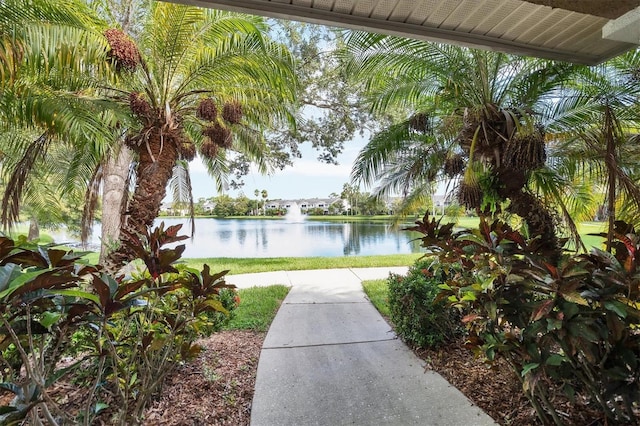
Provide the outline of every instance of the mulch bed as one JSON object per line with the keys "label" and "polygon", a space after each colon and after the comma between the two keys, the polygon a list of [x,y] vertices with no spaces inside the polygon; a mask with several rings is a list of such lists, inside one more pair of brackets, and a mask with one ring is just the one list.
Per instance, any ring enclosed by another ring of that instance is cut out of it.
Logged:
{"label": "mulch bed", "polygon": [[[205,349],[198,359],[178,369],[167,381],[161,399],[153,404],[147,412],[145,425],[249,425],[258,359],[265,334],[243,331],[222,331],[201,342]],[[540,425],[535,412],[522,392],[518,378],[511,372],[505,363],[498,361],[491,367],[474,357],[471,351],[464,347],[460,341],[436,350],[415,350],[416,355],[425,361],[426,367],[440,374],[501,425]],[[580,404],[567,404],[562,405],[567,425],[603,425],[598,416]]]}
{"label": "mulch bed", "polygon": [[204,348],[196,360],[181,367],[165,381],[161,398],[150,406],[146,413],[144,424],[150,426],[160,425],[164,426],[175,425],[226,425],[241,426],[250,424],[251,401],[253,397],[257,365],[265,333],[246,331],[223,331],[214,334],[210,337],[198,342]]}

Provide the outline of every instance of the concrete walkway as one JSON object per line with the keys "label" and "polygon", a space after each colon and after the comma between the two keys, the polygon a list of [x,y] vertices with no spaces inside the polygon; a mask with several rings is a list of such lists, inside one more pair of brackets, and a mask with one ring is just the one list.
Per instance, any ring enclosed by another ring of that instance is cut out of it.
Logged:
{"label": "concrete walkway", "polygon": [[262,349],[258,367],[251,419],[251,426],[354,425],[493,425],[493,420],[470,402],[465,396],[434,372],[425,371],[423,363],[399,340],[362,291],[361,280],[387,277],[390,272],[405,274],[408,268],[355,268],[309,271],[293,271],[229,276],[227,281],[242,288],[258,285],[284,284],[292,287],[269,330]]}

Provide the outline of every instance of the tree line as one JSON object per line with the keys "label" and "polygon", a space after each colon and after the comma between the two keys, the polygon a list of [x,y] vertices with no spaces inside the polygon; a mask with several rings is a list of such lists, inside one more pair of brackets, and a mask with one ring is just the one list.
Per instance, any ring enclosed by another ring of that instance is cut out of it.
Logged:
{"label": "tree line", "polygon": [[[282,200],[270,200],[266,198],[250,198],[241,193],[236,197],[225,195],[210,197],[202,197],[193,203],[193,214],[200,216],[214,216],[218,217],[239,216],[284,216],[289,212]],[[334,193],[330,194],[329,199],[334,201],[325,208],[317,207],[301,208],[301,214],[314,216],[333,215],[343,215],[347,216],[360,215],[368,216],[377,215],[393,215],[402,205],[402,199],[396,198],[390,201],[386,201],[367,192],[355,190],[351,185],[345,183],[345,188],[349,187],[348,191],[344,190],[341,194]],[[160,216],[171,215],[176,215],[180,216],[188,214],[190,208],[187,203],[177,202],[169,204],[160,212]],[[269,207],[269,200],[280,205],[277,207]],[[416,209],[412,214],[419,214],[422,210]],[[347,202],[346,207],[342,200]],[[451,208],[446,211],[451,213]]]}

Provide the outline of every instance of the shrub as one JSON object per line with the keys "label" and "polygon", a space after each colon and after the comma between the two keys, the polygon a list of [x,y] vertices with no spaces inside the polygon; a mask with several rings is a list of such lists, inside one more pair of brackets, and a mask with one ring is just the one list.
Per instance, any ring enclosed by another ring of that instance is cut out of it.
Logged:
{"label": "shrub", "polygon": [[395,328],[396,333],[407,343],[421,348],[434,347],[453,338],[459,330],[454,311],[448,307],[444,301],[436,301],[436,297],[440,291],[438,286],[442,283],[441,277],[432,273],[430,269],[432,261],[423,259],[417,261],[409,270],[407,276],[391,274],[388,280],[390,318]]}
{"label": "shrub", "polygon": [[[233,287],[225,283],[224,276],[228,271],[212,274],[206,264],[201,271],[190,268],[177,269],[174,265],[184,250],[184,244],[168,249],[164,245],[188,238],[176,235],[181,226],[173,226],[166,229],[162,225],[141,235],[131,235],[127,243],[129,251],[144,262],[146,269],[131,276],[110,276],[102,272],[101,267],[83,264],[82,255],[48,246],[38,247],[0,236],[0,324],[2,364],[0,388],[13,392],[16,396],[10,405],[0,407],[0,424],[17,424],[30,416],[30,424],[42,424],[41,416],[50,424],[91,424],[95,416],[108,405],[101,398],[108,397],[113,415],[110,424],[138,424],[146,406],[152,397],[161,391],[164,379],[179,363],[197,354],[200,348],[193,342],[215,330],[218,312],[229,316],[229,308],[237,305]],[[80,413],[65,412],[51,396],[49,389],[57,379],[70,372],[88,388],[85,404]],[[61,368],[58,361],[64,356],[76,356],[76,361]]]}
{"label": "shrub", "polygon": [[583,255],[565,255],[554,265],[546,259],[539,239],[528,239],[499,220],[489,224],[481,217],[479,229],[453,232],[453,224],[442,225],[426,216],[411,229],[423,233],[423,244],[438,261],[433,264],[446,278],[439,299],[447,300],[466,314],[463,319],[470,333],[468,343],[490,361],[502,356],[520,379],[524,392],[544,424],[563,424],[558,407],[560,393],[573,402],[578,394],[603,413],[605,424],[637,424],[640,395],[640,248],[640,238],[631,225],[617,221],[614,232],[616,240],[611,246],[611,254],[598,249]]}
{"label": "shrub", "polygon": [[240,302],[238,292],[234,289],[224,288],[220,290],[219,295],[218,295],[224,311],[220,311],[208,312],[206,316],[210,322],[211,326],[209,333],[219,331],[228,325],[231,320],[236,317],[236,309]]}

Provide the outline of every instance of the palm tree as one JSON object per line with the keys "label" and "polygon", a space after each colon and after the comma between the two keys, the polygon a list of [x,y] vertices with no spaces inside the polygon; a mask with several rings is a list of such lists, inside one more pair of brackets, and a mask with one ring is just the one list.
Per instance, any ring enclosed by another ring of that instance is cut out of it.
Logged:
{"label": "palm tree", "polygon": [[557,89],[573,72],[574,66],[498,53],[370,34],[352,33],[347,41],[347,70],[355,79],[364,79],[371,94],[371,105],[374,110],[381,111],[393,106],[405,109],[409,115],[408,119],[378,134],[359,156],[352,173],[354,180],[370,184],[382,180],[378,194],[402,188],[404,192],[415,195],[429,187],[425,184],[445,176],[457,183],[457,195],[461,204],[483,215],[494,215],[502,211],[520,216],[528,226],[529,236],[541,238],[540,252],[553,259],[558,257],[559,251],[553,217],[550,210],[535,193],[530,184],[531,174],[546,164],[545,129],[540,125],[544,101],[554,95]]}
{"label": "palm tree", "polygon": [[[48,180],[45,170],[58,176],[57,187],[51,190],[63,196],[77,191],[78,187],[91,187],[89,183],[95,174],[93,168],[86,168],[78,161],[70,162],[68,168],[54,167],[52,161],[44,161],[49,155],[72,146],[76,149],[65,151],[86,159],[102,155],[108,147],[104,142],[112,139],[114,124],[123,118],[113,114],[114,110],[87,94],[86,90],[97,76],[107,75],[110,69],[105,59],[107,45],[102,34],[99,20],[83,1],[76,0],[53,1],[49,0],[11,0],[0,3],[0,55],[4,60],[0,62],[0,143],[6,159],[0,165],[5,176],[7,188],[2,197],[2,224],[6,229],[19,219],[20,206],[29,192],[33,195],[38,186],[30,172],[37,169],[37,180]],[[31,202],[41,208],[56,204]],[[66,179],[58,179],[62,174]]]}
{"label": "palm tree", "polygon": [[[173,172],[183,170],[178,175],[188,177],[187,162],[195,156],[196,146],[206,164],[222,187],[227,169],[226,162],[236,151],[257,163],[263,173],[270,168],[268,147],[262,137],[262,129],[288,117],[287,107],[295,87],[292,61],[286,49],[266,38],[267,27],[261,18],[162,3],[153,4],[138,45],[122,32],[114,29],[103,31],[94,15],[85,7],[78,7],[94,26],[89,29],[70,26],[86,20],[66,17],[74,10],[70,2],[22,2],[14,0],[2,3],[2,32],[7,35],[20,34],[19,18],[29,17],[28,23],[42,33],[52,30],[36,18],[44,16],[40,10],[31,11],[32,4],[38,3],[54,17],[64,17],[61,31],[50,37],[41,36],[33,42],[35,59],[28,65],[48,63],[37,52],[65,53],[65,47],[73,53],[61,58],[73,58],[75,67],[53,67],[58,74],[42,72],[36,65],[28,69],[34,76],[43,75],[45,82],[70,80],[76,86],[66,83],[64,95],[44,89],[32,96],[38,86],[18,86],[22,81],[8,64],[3,70],[2,98],[7,121],[28,123],[34,115],[35,105],[44,117],[31,123],[35,127],[47,130],[32,145],[7,183],[3,212],[5,221],[17,220],[20,192],[27,182],[22,172],[42,160],[53,135],[63,135],[66,142],[77,144],[79,154],[84,152],[91,142],[109,139],[117,147],[117,132],[126,132],[128,144],[136,156],[135,191],[125,210],[128,214],[120,229],[134,236],[154,220]],[[88,187],[97,188],[106,149],[104,145],[96,145],[97,151]],[[110,63],[120,72],[117,79],[105,82],[108,72],[88,71],[87,66],[94,63],[108,71]],[[106,115],[105,108],[118,112],[117,105],[129,110],[129,117]],[[63,46],[59,37],[65,34],[65,23],[76,37],[67,37]],[[83,63],[85,74],[64,73],[57,69],[78,70]],[[115,266],[126,258],[121,253],[110,259]],[[96,102],[102,111],[77,104]],[[17,39],[15,52],[31,52],[19,46],[23,40]],[[96,88],[102,88],[102,98],[95,96]],[[180,181],[190,191],[189,179]],[[6,42],[2,52],[12,52]],[[15,64],[22,64],[20,55],[16,55]]]}
{"label": "palm tree", "polygon": [[267,190],[263,189],[261,192],[261,196],[263,200],[263,215],[267,216],[266,215],[266,201],[268,197],[268,194]]}
{"label": "palm tree", "polygon": [[257,208],[256,215],[257,215],[259,211],[259,201],[260,191],[257,189],[255,189],[254,194],[256,198],[256,210]]}
{"label": "palm tree", "polygon": [[[137,158],[135,191],[127,206],[126,217],[121,226],[121,240],[133,238],[154,222],[166,192],[166,187],[179,160],[183,168],[199,152],[204,162],[222,185],[227,151],[239,151],[257,163],[262,172],[268,168],[268,148],[262,137],[261,127],[288,117],[286,108],[293,95],[295,84],[291,57],[282,46],[269,40],[265,34],[268,29],[262,18],[165,3],[154,3],[138,46],[120,30],[110,30],[105,33],[111,47],[110,55],[121,72],[121,84],[106,94],[128,106],[136,122],[129,130],[126,142]],[[130,256],[122,246],[107,258],[111,264],[120,265]]]}
{"label": "palm tree", "polygon": [[591,190],[601,186],[608,222],[607,249],[611,250],[618,211],[626,212],[625,219],[638,221],[638,212],[640,208],[640,187],[638,183],[640,152],[638,145],[640,120],[637,107],[640,91],[638,83],[638,72],[640,68],[640,51],[634,50],[597,66],[582,69],[575,76],[572,85],[564,90],[562,100],[554,104],[553,119],[548,128],[558,135],[558,150],[564,152],[570,176],[579,176],[592,182]]}
{"label": "palm tree", "polygon": [[368,186],[377,185],[372,194],[381,199],[398,193],[404,196],[396,214],[403,216],[429,202],[436,183],[443,182],[446,178],[443,168],[448,155],[454,148],[451,141],[436,134],[433,130],[433,118],[423,113],[419,113],[407,119],[392,125],[375,134],[360,152],[354,163],[351,178],[355,186],[362,183]]}

